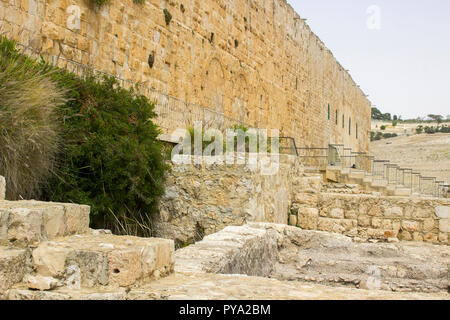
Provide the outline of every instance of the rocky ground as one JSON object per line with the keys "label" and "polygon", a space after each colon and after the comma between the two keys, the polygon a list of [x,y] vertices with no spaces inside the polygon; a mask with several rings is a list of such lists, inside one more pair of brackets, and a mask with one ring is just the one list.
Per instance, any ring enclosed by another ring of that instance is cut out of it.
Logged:
{"label": "rocky ground", "polygon": [[278,299],[292,300],[297,299],[384,299],[388,300],[403,299],[450,300],[448,291],[449,279],[450,251],[447,246],[442,246],[419,243],[357,243],[344,236],[322,232],[301,230],[300,228],[271,224],[251,224],[240,227],[229,227],[175,253],[175,273],[163,278],[122,288],[108,286],[76,289],[63,287],[49,291],[29,291],[24,284],[17,285],[7,293],[7,299],[80,299],[87,300],[104,299],[124,300],[145,299],[179,300],[188,299],[200,300],[223,299],[227,300]]}
{"label": "rocky ground", "polygon": [[427,134],[404,136],[383,140],[371,142],[370,147],[370,151],[377,159],[388,160],[401,166],[407,168],[411,168],[422,173],[425,176],[436,177],[440,180],[450,183],[450,134],[439,133],[431,135]]}

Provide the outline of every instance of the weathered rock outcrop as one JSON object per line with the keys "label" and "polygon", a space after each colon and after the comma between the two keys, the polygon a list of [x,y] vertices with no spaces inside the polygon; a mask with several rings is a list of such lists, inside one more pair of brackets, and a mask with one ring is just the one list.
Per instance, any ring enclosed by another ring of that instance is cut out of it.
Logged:
{"label": "weathered rock outcrop", "polygon": [[[193,245],[176,252],[176,271],[181,272],[202,272],[231,274],[235,273],[276,278],[282,280],[306,281],[335,286],[350,286],[355,288],[378,289],[393,291],[444,292],[449,289],[450,265],[450,253],[447,246],[443,246],[421,243],[359,243],[346,236],[320,231],[310,231],[284,225],[261,223],[252,223],[239,227],[229,227]],[[254,259],[258,255],[262,258]]]}

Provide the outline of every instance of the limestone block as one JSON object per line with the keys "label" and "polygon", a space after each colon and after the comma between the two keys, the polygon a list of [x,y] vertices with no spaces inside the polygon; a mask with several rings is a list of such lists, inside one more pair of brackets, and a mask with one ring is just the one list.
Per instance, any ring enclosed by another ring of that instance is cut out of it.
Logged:
{"label": "limestone block", "polygon": [[407,231],[412,232],[418,231],[420,228],[420,223],[416,221],[404,220],[402,223],[402,228]]}
{"label": "limestone block", "polygon": [[6,195],[6,181],[4,177],[2,176],[0,176],[0,200],[4,200]]}
{"label": "limestone block", "polygon": [[174,244],[172,240],[149,238],[123,237],[106,234],[87,235],[76,235],[52,241],[43,242],[32,252],[34,268],[37,274],[46,277],[53,277],[63,281],[67,287],[77,288],[110,285],[118,287],[124,287],[132,285],[141,280],[148,278],[152,278],[156,271],[162,276],[167,275],[173,271],[174,262],[173,258],[174,250]]}
{"label": "limestone block", "polygon": [[296,193],[295,196],[295,202],[298,204],[303,205],[307,205],[312,207],[317,205],[318,200],[318,196],[317,194],[305,193]]}
{"label": "limestone block", "polygon": [[369,227],[371,224],[371,218],[368,216],[359,216],[357,220],[358,220],[358,226],[363,227]]}
{"label": "limestone block", "polygon": [[372,221],[371,225],[373,226],[371,227],[377,228],[381,228],[382,226],[383,220],[379,218],[373,218]]}
{"label": "limestone block", "polygon": [[62,247],[52,247],[53,242],[47,242],[40,245],[37,249],[33,250],[32,255],[33,261],[33,265],[37,273],[43,276],[56,277],[54,278],[62,277],[65,271],[67,257],[72,250],[73,249]]}
{"label": "limestone block", "polygon": [[135,249],[130,249],[126,250],[114,251],[109,252],[108,256],[109,270],[109,284],[124,287],[134,284],[138,279],[142,277],[142,269],[141,258],[139,250]]}
{"label": "limestone block", "polygon": [[55,279],[51,277],[44,277],[39,275],[35,276],[33,276],[29,275],[25,277],[24,281],[27,285],[28,288],[33,290],[46,291],[51,290],[57,287],[58,283],[59,282]]}
{"label": "limestone block", "polygon": [[389,207],[391,208],[386,208],[385,213],[384,213],[386,217],[402,217],[403,215],[403,209],[400,207]]}
{"label": "limestone block", "polygon": [[65,219],[64,208],[61,206],[51,206],[44,210],[43,211],[43,223],[45,234],[48,239],[52,239],[52,238],[64,236],[66,231],[65,224]]}
{"label": "limestone block", "polygon": [[438,240],[438,235],[433,233],[428,233],[423,237],[424,241],[432,243],[436,243]]}
{"label": "limestone block", "polygon": [[433,210],[431,208],[427,209],[419,208],[415,208],[412,214],[412,217],[415,218],[429,218]]}
{"label": "limestone block", "polygon": [[89,219],[90,207],[85,205],[68,204],[64,204],[65,210],[65,215],[66,235],[77,234],[81,234],[89,232]]}
{"label": "limestone block", "polygon": [[298,221],[297,222],[299,227],[309,230],[313,230],[317,229],[319,218],[319,213],[318,209],[314,208],[299,208],[297,217]]}
{"label": "limestone block", "polygon": [[367,236],[371,239],[384,239],[386,238],[385,233],[385,231],[381,229],[376,229],[368,228],[367,231]]}
{"label": "limestone block", "polygon": [[321,231],[325,231],[330,232],[337,233],[341,234],[345,232],[345,228],[341,225],[340,220],[327,218],[319,218],[318,222],[318,226],[317,229]]}
{"label": "limestone block", "polygon": [[423,222],[423,228],[425,232],[428,232],[433,230],[436,226],[436,222],[437,220],[430,218],[429,219],[425,219]]}
{"label": "limestone block", "polygon": [[332,208],[329,215],[332,218],[339,219],[343,219],[344,217],[344,210],[340,208]]}
{"label": "limestone block", "polygon": [[419,232],[414,232],[413,235],[413,240],[417,242],[422,242],[424,240],[423,235]]}
{"label": "limestone block", "polygon": [[35,209],[18,208],[9,210],[8,227],[7,225],[8,240],[12,242],[20,242],[24,241],[27,243],[31,243],[39,241],[43,239],[42,228],[42,212]]}
{"label": "limestone block", "polygon": [[28,270],[30,263],[29,253],[25,250],[21,250],[11,249],[4,247],[0,247],[0,298],[6,290],[15,284],[21,282],[23,278]]}
{"label": "limestone block", "polygon": [[450,219],[441,219],[439,222],[439,228],[440,232],[445,233],[450,233]]}
{"label": "limestone block", "polygon": [[449,241],[449,233],[439,233],[438,240],[443,243],[448,243]]}
{"label": "limestone block", "polygon": [[436,216],[442,219],[450,219],[450,206],[437,206],[435,209]]}

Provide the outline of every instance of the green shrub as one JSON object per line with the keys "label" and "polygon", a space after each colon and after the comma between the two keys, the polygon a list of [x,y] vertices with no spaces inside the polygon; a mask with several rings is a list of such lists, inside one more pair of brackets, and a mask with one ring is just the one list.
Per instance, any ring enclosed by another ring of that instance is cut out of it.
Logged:
{"label": "green shrub", "polygon": [[69,93],[69,100],[64,111],[64,135],[65,145],[58,177],[52,179],[47,195],[49,200],[87,204],[91,206],[91,223],[93,227],[110,229],[117,234],[129,234],[143,236],[152,236],[151,215],[158,210],[158,200],[164,191],[164,174],[167,168],[162,150],[162,144],[156,139],[160,132],[158,127],[150,120],[156,117],[153,104],[145,96],[135,96],[132,90],[126,90],[118,86],[117,79],[106,77],[99,81],[92,76],[82,80],[67,72],[61,72],[55,77],[62,86],[73,88]]}
{"label": "green shrub", "polygon": [[387,139],[399,136],[395,133],[386,133],[382,135],[383,139]]}
{"label": "green shrub", "polygon": [[51,79],[52,71],[46,66],[22,55],[16,50],[14,42],[1,37],[0,42],[0,174],[6,177],[7,183],[7,198],[13,200],[39,198],[41,194],[41,188],[54,169],[58,149],[60,145],[57,107],[65,103],[65,90],[58,88]]}
{"label": "green shrub", "polygon": [[416,129],[416,133],[418,134],[422,134],[424,129],[423,130],[423,126],[421,125],[419,125]]}
{"label": "green shrub", "polygon": [[382,130],[386,130],[386,126],[384,125],[383,125],[379,128]]}

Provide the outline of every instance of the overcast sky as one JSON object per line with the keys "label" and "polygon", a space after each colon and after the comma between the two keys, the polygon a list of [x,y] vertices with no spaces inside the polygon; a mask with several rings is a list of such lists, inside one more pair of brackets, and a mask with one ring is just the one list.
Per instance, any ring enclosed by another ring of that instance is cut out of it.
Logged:
{"label": "overcast sky", "polygon": [[424,116],[430,113],[450,115],[450,0],[287,0],[302,18],[306,18],[311,28],[322,40],[342,65],[349,70],[353,78],[369,96],[370,101],[383,112],[401,115],[403,119]]}

